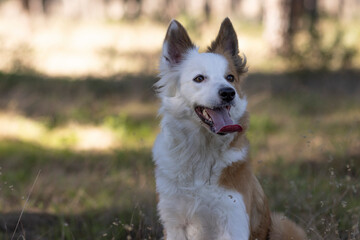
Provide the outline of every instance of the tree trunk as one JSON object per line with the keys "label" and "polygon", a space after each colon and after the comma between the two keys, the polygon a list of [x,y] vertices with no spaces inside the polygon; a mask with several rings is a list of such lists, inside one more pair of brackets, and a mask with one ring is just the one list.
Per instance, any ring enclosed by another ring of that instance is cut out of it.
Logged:
{"label": "tree trunk", "polygon": [[271,50],[277,54],[285,56],[289,55],[292,51],[292,46],[293,36],[297,29],[298,20],[303,11],[302,6],[303,6],[302,1],[304,0],[268,0],[264,2],[264,17],[263,19],[265,28],[264,32],[264,36],[269,45]]}

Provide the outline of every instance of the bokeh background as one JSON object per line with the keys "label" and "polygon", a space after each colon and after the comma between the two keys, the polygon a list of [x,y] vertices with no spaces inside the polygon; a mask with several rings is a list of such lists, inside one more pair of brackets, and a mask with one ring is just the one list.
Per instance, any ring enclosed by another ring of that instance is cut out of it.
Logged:
{"label": "bokeh background", "polygon": [[248,57],[249,71],[244,87],[248,96],[251,125],[248,134],[251,144],[251,153],[255,171],[268,196],[272,210],[282,212],[305,228],[310,239],[359,239],[360,195],[360,0],[198,0],[0,0],[0,239],[161,239],[162,231],[156,212],[156,199],[151,147],[159,129],[157,111],[159,104],[152,87],[157,78],[160,50],[169,20],[176,18],[187,28],[193,40],[203,51],[215,37],[221,22],[226,16],[230,17],[238,34],[240,50]]}

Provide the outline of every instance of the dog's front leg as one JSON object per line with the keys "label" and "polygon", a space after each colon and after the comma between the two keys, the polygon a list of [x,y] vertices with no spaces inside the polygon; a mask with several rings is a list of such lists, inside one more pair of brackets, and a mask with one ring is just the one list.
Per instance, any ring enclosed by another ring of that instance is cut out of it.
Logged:
{"label": "dog's front leg", "polygon": [[188,240],[186,232],[186,226],[166,226],[169,224],[165,224],[165,234],[164,235],[166,240]]}
{"label": "dog's front leg", "polygon": [[174,196],[160,195],[159,203],[158,204],[158,208],[161,220],[164,226],[165,239],[170,240],[188,240],[187,235],[187,223],[188,223],[186,215],[186,211],[187,201],[179,196]]}

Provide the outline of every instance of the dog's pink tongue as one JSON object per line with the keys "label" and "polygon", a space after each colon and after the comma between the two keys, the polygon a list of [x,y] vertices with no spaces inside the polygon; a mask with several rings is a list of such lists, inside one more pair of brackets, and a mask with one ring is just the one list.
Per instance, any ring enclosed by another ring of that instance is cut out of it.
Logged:
{"label": "dog's pink tongue", "polygon": [[234,124],[231,118],[230,117],[229,112],[227,108],[223,107],[224,108],[208,109],[210,108],[205,109],[210,116],[214,124],[213,126],[215,133],[225,133],[238,132],[242,131],[242,127],[238,124]]}

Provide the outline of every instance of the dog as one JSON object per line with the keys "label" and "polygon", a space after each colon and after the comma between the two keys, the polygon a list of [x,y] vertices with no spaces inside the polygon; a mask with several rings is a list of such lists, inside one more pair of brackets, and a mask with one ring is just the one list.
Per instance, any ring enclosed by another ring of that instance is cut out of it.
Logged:
{"label": "dog", "polygon": [[245,55],[239,57],[238,39],[230,19],[226,18],[222,23],[217,36],[205,52],[200,53],[198,48],[193,43],[184,27],[177,20],[172,20],[167,31],[162,50],[159,79],[154,85],[161,102],[159,113],[161,117],[161,130],[153,146],[153,157],[155,165],[156,188],[158,195],[158,210],[164,229],[165,238],[171,240],[209,240],[213,239],[228,240],[256,240],[306,240],[306,235],[302,229],[282,215],[270,213],[266,197],[258,181],[252,171],[249,156],[249,143],[246,137],[246,131],[249,125],[249,115],[247,111],[247,99],[241,87],[243,76],[247,71]]}

